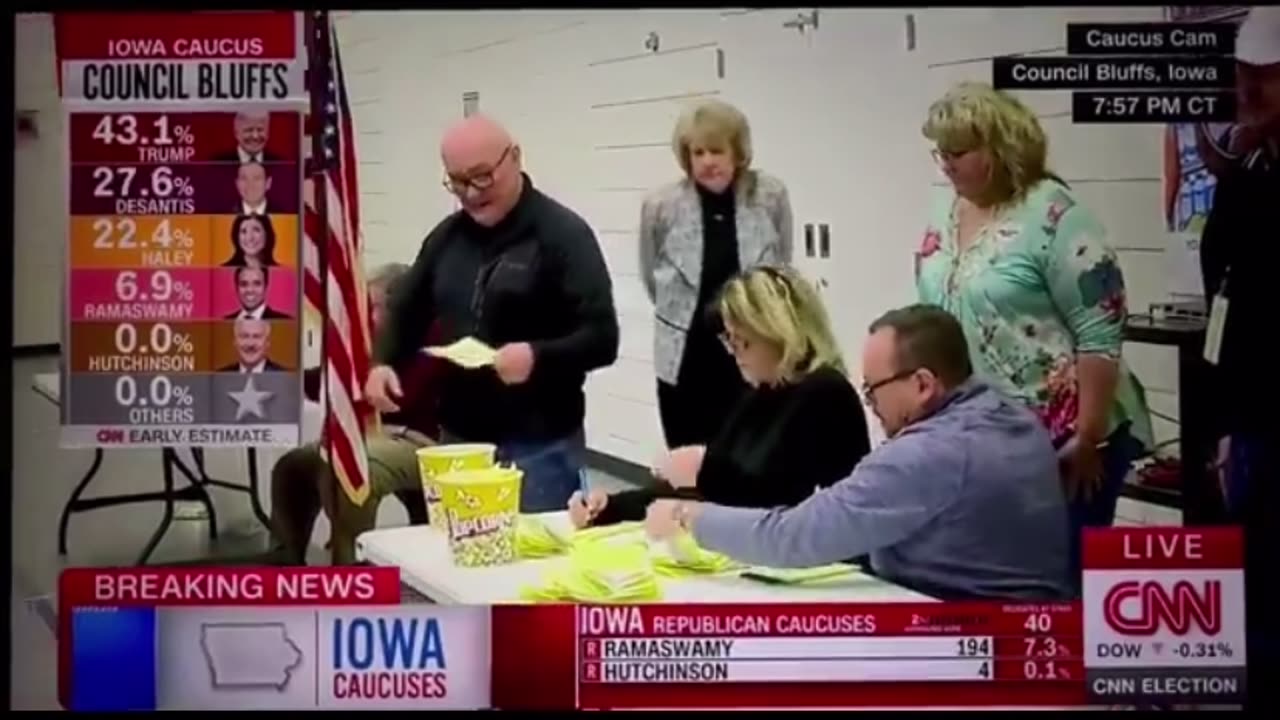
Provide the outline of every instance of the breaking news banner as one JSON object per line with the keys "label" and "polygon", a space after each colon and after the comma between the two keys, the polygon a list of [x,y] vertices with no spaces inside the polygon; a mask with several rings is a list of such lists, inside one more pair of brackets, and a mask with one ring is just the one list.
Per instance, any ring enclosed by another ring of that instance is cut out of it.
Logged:
{"label": "breaking news banner", "polygon": [[61,387],[61,443],[63,447],[296,446],[303,407],[299,366],[302,349],[301,233],[303,116],[310,100],[303,79],[306,61],[302,16],[291,11],[176,13],[58,13],[54,20],[69,145],[69,221]]}
{"label": "breaking news banner", "polygon": [[926,707],[1075,707],[1124,704],[1243,703],[1245,658],[1240,533],[1234,528],[1126,528],[1089,532],[1085,541],[1084,603],[979,602],[582,605],[518,604],[489,606],[401,605],[400,571],[395,567],[74,569],[63,572],[58,588],[59,691],[65,708],[88,711],[187,709],[500,709],[504,710]]}
{"label": "breaking news banner", "polygon": [[489,707],[489,607],[399,605],[401,590],[397,568],[328,568],[213,568],[77,569],[65,571],[59,583],[59,693],[65,708],[83,711],[233,709],[471,709]]}
{"label": "breaking news banner", "polygon": [[1085,662],[1089,699],[1099,702],[1131,702],[1235,704],[1245,702],[1245,654],[1243,540],[1239,527],[1215,528],[1129,528],[1086,531],[1083,584]]}

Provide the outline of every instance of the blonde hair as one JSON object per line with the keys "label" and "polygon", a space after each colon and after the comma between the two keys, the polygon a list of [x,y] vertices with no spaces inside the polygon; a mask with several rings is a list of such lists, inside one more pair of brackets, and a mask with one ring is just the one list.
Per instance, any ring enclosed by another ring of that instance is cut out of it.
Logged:
{"label": "blonde hair", "polygon": [[718,309],[726,328],[741,329],[757,339],[771,345],[781,353],[779,376],[788,383],[823,367],[831,367],[845,374],[847,370],[829,321],[828,314],[816,288],[791,268],[760,266],[739,274],[729,281],[721,291]]}
{"label": "blonde hair", "polygon": [[688,108],[678,119],[672,136],[672,149],[679,165],[687,177],[692,177],[691,148],[695,145],[711,148],[731,150],[736,168],[735,181],[750,180],[753,176],[750,170],[753,151],[749,124],[744,114],[731,104],[717,100],[707,100]]}
{"label": "blonde hair", "polygon": [[1019,202],[1030,189],[1046,178],[1062,181],[1047,169],[1048,141],[1043,129],[1034,113],[1015,97],[983,83],[967,82],[956,86],[930,106],[921,132],[943,152],[957,154],[982,149],[988,149],[993,157],[992,172],[987,191],[990,200],[998,204]]}

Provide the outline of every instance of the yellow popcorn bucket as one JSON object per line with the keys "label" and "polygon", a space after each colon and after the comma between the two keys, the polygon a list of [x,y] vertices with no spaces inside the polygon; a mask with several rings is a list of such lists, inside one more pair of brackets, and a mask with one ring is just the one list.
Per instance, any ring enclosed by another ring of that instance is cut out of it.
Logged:
{"label": "yellow popcorn bucket", "polygon": [[466,567],[487,567],[512,563],[517,559],[516,546],[517,524],[519,514],[522,471],[512,466],[496,466],[485,469],[456,471],[436,475],[435,480],[440,490],[443,512],[446,518],[449,543],[455,565]]}
{"label": "yellow popcorn bucket", "polygon": [[443,530],[447,528],[443,511],[440,501],[440,490],[434,479],[439,475],[462,470],[477,470],[493,467],[495,462],[496,446],[489,444],[445,444],[426,447],[417,450],[417,457],[430,526]]}

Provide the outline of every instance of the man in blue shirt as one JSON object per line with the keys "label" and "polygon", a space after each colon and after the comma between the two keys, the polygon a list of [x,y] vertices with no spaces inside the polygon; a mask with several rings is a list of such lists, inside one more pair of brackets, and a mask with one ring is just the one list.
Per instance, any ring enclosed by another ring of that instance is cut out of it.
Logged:
{"label": "man in blue shirt", "polygon": [[869,554],[872,571],[883,578],[943,599],[1057,599],[1069,597],[1067,512],[1054,447],[1044,427],[1029,410],[973,378],[967,345],[958,321],[938,307],[919,305],[889,312],[872,324],[863,354],[864,396],[883,424],[889,440],[870,453],[847,478],[790,509],[747,509],[676,500],[658,500],[649,507],[646,525],[650,535],[659,539],[688,528],[702,547],[748,563],[777,567],[809,567]]}

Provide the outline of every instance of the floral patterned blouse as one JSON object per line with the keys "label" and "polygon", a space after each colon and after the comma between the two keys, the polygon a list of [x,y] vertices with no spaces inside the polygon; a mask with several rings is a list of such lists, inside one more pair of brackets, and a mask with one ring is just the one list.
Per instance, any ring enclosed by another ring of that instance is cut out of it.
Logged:
{"label": "floral patterned blouse", "polygon": [[915,260],[917,289],[921,302],[942,306],[958,318],[965,331],[976,373],[1010,396],[1022,400],[1039,415],[1057,442],[1075,434],[1079,409],[1075,359],[1077,353],[1102,354],[1122,362],[1116,397],[1109,417],[1108,434],[1127,421],[1132,435],[1150,449],[1152,445],[1150,418],[1143,388],[1121,359],[1126,300],[1123,277],[1102,225],[1063,185],[1047,180],[1032,189],[1021,203],[1004,211],[982,229],[962,254],[956,246],[955,193],[950,187],[939,192]]}

